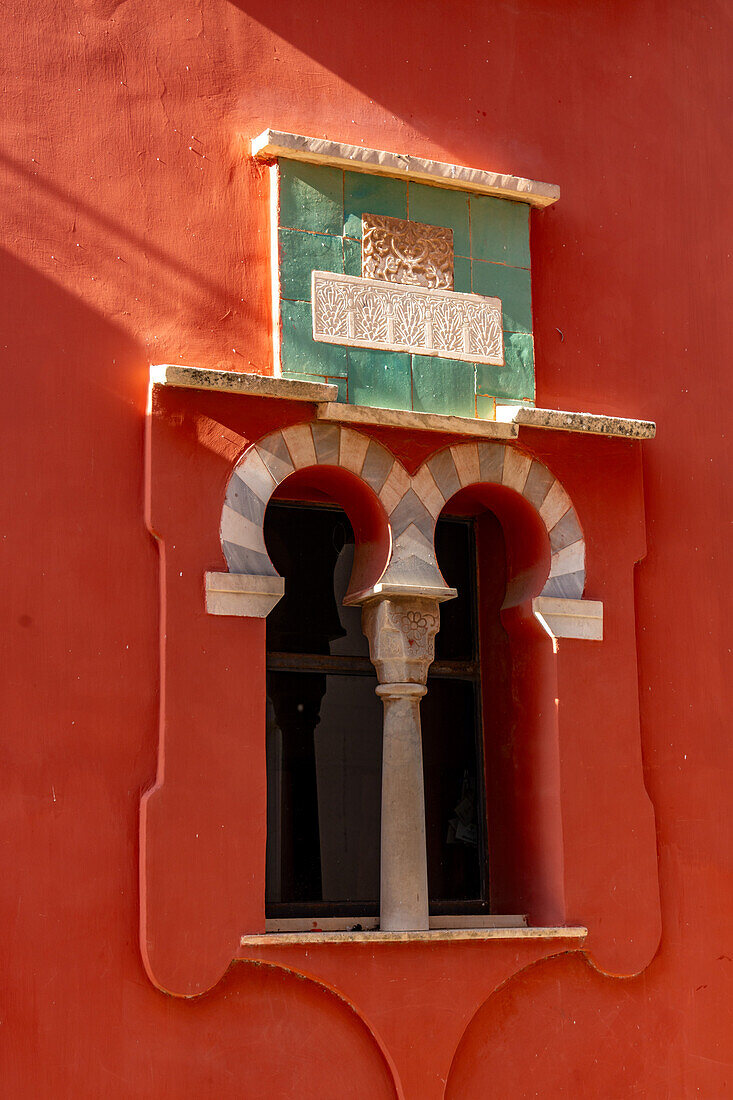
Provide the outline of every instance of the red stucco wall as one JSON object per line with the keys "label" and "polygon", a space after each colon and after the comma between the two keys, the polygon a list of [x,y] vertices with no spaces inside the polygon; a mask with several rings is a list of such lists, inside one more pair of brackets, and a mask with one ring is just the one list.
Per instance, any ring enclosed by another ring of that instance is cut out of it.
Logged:
{"label": "red stucco wall", "polygon": [[711,2],[520,3],[282,3],[15,2],[3,8],[1,329],[3,517],[2,733],[0,1007],[4,1096],[357,1098],[395,1095],[388,1064],[360,1018],[333,994],[272,969],[239,963],[213,992],[194,1002],[166,998],[147,980],[138,948],[138,805],[155,776],[158,702],[158,560],[143,516],[143,426],[150,361],[270,371],[266,175],[247,160],[243,140],[269,125],[559,182],[561,203],[532,218],[538,405],[655,418],[659,437],[643,448],[648,555],[637,570],[639,689],[645,782],[656,813],[663,927],[660,951],[641,976],[619,981],[601,975],[576,955],[535,963],[487,1001],[464,1033],[447,1084],[448,1097],[722,1097],[733,1093],[733,917],[732,754],[726,698],[730,610],[723,523],[728,513],[731,210],[727,198],[731,78],[731,12]]}

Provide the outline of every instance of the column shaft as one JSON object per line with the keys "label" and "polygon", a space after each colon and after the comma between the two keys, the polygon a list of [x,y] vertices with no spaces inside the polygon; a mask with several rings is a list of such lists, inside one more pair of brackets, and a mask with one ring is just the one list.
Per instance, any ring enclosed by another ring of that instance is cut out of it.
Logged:
{"label": "column shaft", "polygon": [[419,705],[426,688],[415,684],[379,685],[376,692],[382,697],[384,708],[381,825],[380,924],[381,930],[427,930],[429,926],[423,764]]}

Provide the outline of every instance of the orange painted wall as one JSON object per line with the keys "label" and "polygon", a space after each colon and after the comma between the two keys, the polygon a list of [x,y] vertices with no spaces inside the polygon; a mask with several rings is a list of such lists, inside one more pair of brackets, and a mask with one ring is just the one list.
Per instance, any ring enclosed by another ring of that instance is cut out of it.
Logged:
{"label": "orange painted wall", "polygon": [[190,1003],[164,997],[146,979],[138,949],[138,805],[155,776],[158,698],[158,561],[143,519],[143,431],[148,363],[166,361],[244,370],[270,371],[266,174],[246,160],[244,139],[269,125],[559,182],[561,202],[532,221],[538,405],[655,418],[659,437],[643,447],[648,555],[637,571],[639,682],[645,779],[656,812],[663,926],[660,952],[641,976],[621,981],[603,977],[576,955],[536,963],[489,1000],[463,1035],[446,1088],[447,1097],[722,1097],[733,1093],[733,752],[730,734],[730,601],[724,518],[730,515],[731,206],[728,199],[732,26],[725,4],[633,2],[372,3],[91,0],[12,0],[2,9],[5,80],[0,153],[0,350],[5,413],[2,433],[2,730],[0,1006],[4,1096],[377,1098],[395,1095],[388,1067],[367,1028],[342,1000],[278,971],[240,963],[211,994]]}

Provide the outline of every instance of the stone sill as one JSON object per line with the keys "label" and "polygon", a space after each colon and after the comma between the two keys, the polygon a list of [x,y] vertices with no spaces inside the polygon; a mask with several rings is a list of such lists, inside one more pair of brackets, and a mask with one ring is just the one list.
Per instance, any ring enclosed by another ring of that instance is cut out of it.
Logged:
{"label": "stone sill", "polygon": [[512,439],[518,437],[517,425],[462,416],[401,410],[394,410],[332,402],[318,405],[316,416],[319,420],[354,425],[362,424],[381,427],[390,427],[411,430],[439,432],[494,439]]}
{"label": "stone sill", "polygon": [[163,364],[150,366],[150,384],[241,394],[248,396],[273,398],[314,403],[330,402],[338,398],[338,389],[337,385],[308,382],[244,372],[211,370],[175,364]]}
{"label": "stone sill", "polygon": [[653,439],[656,434],[656,425],[653,421],[638,420],[598,414],[544,409],[525,406],[508,406],[497,403],[496,414],[497,422],[547,429],[594,434],[632,439]]}
{"label": "stone sill", "polygon": [[525,927],[438,929],[427,931],[351,931],[270,933],[241,936],[240,948],[298,945],[308,945],[363,943],[369,945],[403,943],[426,943],[501,940],[584,940],[587,935],[587,928],[579,926],[564,927]]}
{"label": "stone sill", "polygon": [[308,402],[317,406],[316,416],[319,420],[347,424],[397,428],[405,430],[439,432],[488,439],[516,439],[521,426],[639,440],[655,438],[656,430],[655,422],[587,413],[541,409],[525,406],[497,406],[495,421],[455,415],[375,408],[337,402],[338,390],[336,385],[308,382],[250,373],[210,370],[175,364],[163,364],[150,366],[150,384],[237,394],[246,396]]}
{"label": "stone sill", "polygon": [[401,154],[269,129],[251,140],[252,157],[270,161],[280,158],[291,159],[367,173],[414,180],[442,187],[480,194],[486,194],[543,208],[556,202],[560,196],[559,186],[523,178]]}

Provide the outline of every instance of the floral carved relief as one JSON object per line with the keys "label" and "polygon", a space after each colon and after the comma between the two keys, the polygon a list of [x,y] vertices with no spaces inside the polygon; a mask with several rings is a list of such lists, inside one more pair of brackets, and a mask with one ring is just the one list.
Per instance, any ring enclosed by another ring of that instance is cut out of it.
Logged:
{"label": "floral carved relief", "polygon": [[473,362],[481,362],[499,365],[504,363],[501,303],[499,299],[343,275],[331,272],[314,271],[312,276],[313,336],[315,341],[411,352]]}
{"label": "floral carved relief", "polygon": [[362,627],[369,641],[371,659],[377,672],[380,683],[400,683],[425,684],[429,667],[434,658],[434,640],[440,626],[437,600],[417,595],[384,596],[365,602],[362,613]]}
{"label": "floral carved relief", "polygon": [[362,217],[362,275],[367,278],[399,283],[414,284],[430,288],[452,289],[454,284],[453,267],[453,230],[445,228],[391,217],[365,213]]}

